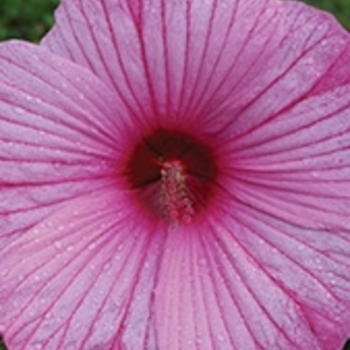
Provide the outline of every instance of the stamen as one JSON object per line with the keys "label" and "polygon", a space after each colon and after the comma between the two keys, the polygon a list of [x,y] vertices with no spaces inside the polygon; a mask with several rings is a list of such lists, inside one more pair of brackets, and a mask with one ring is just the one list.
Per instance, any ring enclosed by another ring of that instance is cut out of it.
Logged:
{"label": "stamen", "polygon": [[186,185],[186,172],[182,163],[178,160],[164,161],[161,171],[161,187],[160,206],[161,206],[163,215],[174,225],[176,225],[180,222],[184,222],[189,223],[194,215],[193,202],[189,196],[189,192]]}

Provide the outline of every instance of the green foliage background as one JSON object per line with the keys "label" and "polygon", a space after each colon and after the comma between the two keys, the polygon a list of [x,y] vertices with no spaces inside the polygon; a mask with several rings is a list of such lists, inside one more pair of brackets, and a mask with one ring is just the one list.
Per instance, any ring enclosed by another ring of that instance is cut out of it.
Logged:
{"label": "green foliage background", "polygon": [[[34,42],[38,42],[41,38],[53,24],[53,13],[54,9],[58,4],[59,0],[0,0],[0,42],[12,38],[20,38]],[[333,13],[337,17],[344,27],[350,31],[350,0],[305,0],[305,2]],[[6,350],[6,347],[2,344],[0,339],[0,350]]]}
{"label": "green foliage background", "polygon": [[58,4],[59,0],[0,0],[0,41],[10,38],[22,38],[31,41],[37,42],[44,34],[53,23],[53,18],[52,14],[54,9]]}
{"label": "green foliage background", "polygon": [[334,14],[343,25],[346,29],[350,31],[350,0],[305,0],[303,1],[307,3],[325,10]]}
{"label": "green foliage background", "polygon": [[[30,41],[37,42],[53,24],[53,10],[58,4],[59,0],[0,0],[0,41],[12,38],[22,38]],[[315,6],[326,10],[335,14],[344,27],[350,30],[350,0],[303,0],[306,2]]]}

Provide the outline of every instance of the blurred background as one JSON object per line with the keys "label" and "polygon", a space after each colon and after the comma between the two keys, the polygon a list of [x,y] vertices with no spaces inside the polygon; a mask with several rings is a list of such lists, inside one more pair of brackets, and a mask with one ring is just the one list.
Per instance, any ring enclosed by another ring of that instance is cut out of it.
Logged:
{"label": "blurred background", "polygon": [[[38,42],[40,39],[53,24],[53,13],[54,9],[58,4],[59,0],[0,0],[0,42],[9,38],[21,38],[35,42]],[[350,0],[303,0],[306,2],[315,6],[326,10],[335,14],[344,27],[350,31]]]}
{"label": "blurred background", "polygon": [[305,2],[314,6],[328,11],[329,12],[333,13],[348,31],[350,31],[350,0],[305,0],[302,2]]}
{"label": "blurred background", "polygon": [[[34,42],[38,42],[41,38],[53,24],[53,11],[58,4],[59,0],[0,0],[0,42],[12,38],[20,38]],[[305,0],[305,2],[333,13],[346,29],[350,31],[350,0]],[[5,346],[2,342],[0,337],[0,350],[6,350]],[[344,346],[344,350],[350,350],[350,343]]]}
{"label": "blurred background", "polygon": [[53,13],[54,9],[58,4],[59,0],[0,0],[0,41],[1,41],[11,38],[22,38],[31,41],[37,42],[52,25],[53,23]]}

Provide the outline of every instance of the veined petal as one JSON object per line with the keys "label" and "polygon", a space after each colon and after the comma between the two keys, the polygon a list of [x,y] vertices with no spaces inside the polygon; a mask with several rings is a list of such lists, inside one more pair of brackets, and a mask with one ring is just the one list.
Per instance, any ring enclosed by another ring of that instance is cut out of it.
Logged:
{"label": "veined petal", "polygon": [[[276,26],[272,47],[262,61],[257,62],[253,67],[247,66],[243,79],[235,80],[233,89],[227,91],[225,97],[218,103],[215,98],[211,100],[207,121],[209,129],[233,144],[239,144],[242,138],[264,127],[281,114],[286,113],[300,102],[312,95],[315,91],[316,87],[330,71],[349,47],[349,36],[330,15],[314,9],[301,3],[293,2],[278,1],[278,12],[273,22]],[[257,33],[250,37],[252,42],[259,41],[265,38]],[[242,59],[249,56],[249,52],[245,50],[242,54]]]}
{"label": "veined petal", "polygon": [[151,296],[155,281],[157,264],[164,237],[163,232],[158,232],[158,228],[137,217],[125,194],[108,189],[70,201],[8,246],[2,252],[0,266],[0,295],[1,329],[6,329],[5,339],[10,349],[24,350],[41,348],[46,350],[55,349],[144,349],[154,340],[152,332]]}
{"label": "veined petal", "polygon": [[[85,179],[85,160],[94,166],[87,177],[94,195],[76,199],[50,211],[29,221],[27,235],[5,244],[3,270],[0,286],[4,318],[2,326],[11,345],[21,350],[38,345],[48,349],[72,348],[147,349],[254,349],[333,350],[341,345],[350,328],[349,233],[349,163],[346,157],[349,147],[349,70],[345,64],[349,55],[349,35],[326,14],[295,2],[271,0],[149,0],[64,0],[57,13],[57,24],[43,42],[43,46],[79,64],[93,86],[86,84],[90,105],[57,97],[59,113],[51,120],[48,115],[55,112],[56,100],[51,100],[55,89],[62,90],[55,62],[69,66],[66,79],[77,69],[54,56],[42,57],[45,72],[40,76],[41,65],[30,63],[27,73],[11,61],[17,50],[2,59],[11,69],[2,71],[5,108],[18,90],[23,99],[31,92],[31,75],[34,71],[34,91],[41,92],[52,86],[49,96],[33,101],[33,115],[43,116],[36,125],[28,114],[29,130],[40,130],[42,121],[52,137],[39,142],[65,152],[64,167],[69,152],[77,154],[72,145],[82,132],[83,143],[90,151],[71,159],[80,165],[51,176],[59,182]],[[191,130],[185,125],[196,125],[199,140],[211,143],[215,171],[198,175],[215,187],[200,215],[178,227],[169,228],[147,218],[147,198],[158,200],[171,189],[172,201],[165,200],[167,213],[177,217],[183,203],[190,203],[185,177],[196,175],[197,156],[169,175],[164,167],[156,168],[165,155],[181,159],[185,157],[178,144]],[[123,159],[122,150],[131,155],[128,171],[132,173],[131,192],[109,186],[119,160]],[[23,181],[23,174],[14,166],[12,174],[4,172],[4,180],[11,177],[15,191]],[[155,196],[128,198],[148,183]],[[28,126],[12,122],[16,127],[5,129],[18,144],[17,128]],[[124,134],[125,127],[134,126],[133,145]],[[19,151],[10,158],[26,163],[25,153]],[[38,251],[32,266],[26,264],[26,258],[34,250]],[[46,155],[40,150],[32,158],[41,164]],[[51,261],[50,256],[63,245],[67,249]],[[81,190],[74,187],[67,192],[74,197],[81,196]],[[34,183],[44,184],[32,168]],[[148,167],[150,176],[142,177],[138,172]],[[168,135],[174,140],[161,152]],[[92,122],[94,132],[86,128],[86,121]],[[125,247],[118,260],[119,242]],[[174,137],[179,129],[185,135]],[[92,71],[98,78],[89,75],[86,69]],[[55,138],[67,136],[62,143]],[[34,145],[30,136],[27,147]],[[138,215],[141,206],[145,215]],[[14,85],[13,78],[22,85]]]}
{"label": "veined petal", "polygon": [[346,338],[350,324],[348,316],[350,307],[348,296],[350,289],[350,280],[347,273],[350,263],[348,254],[349,242],[345,232],[339,235],[326,231],[316,231],[294,225],[267,215],[260,211],[236,202],[231,198],[223,207],[218,207],[202,225],[197,225],[196,230],[186,229],[170,232],[164,247],[155,294],[155,317],[160,348],[183,349],[227,349],[238,350],[244,348],[255,349],[286,348],[296,350],[332,350],[340,348]]}
{"label": "veined petal", "polygon": [[230,282],[218,276],[216,264],[212,265],[208,256],[207,244],[212,244],[213,237],[210,226],[206,224],[196,226],[196,231],[190,229],[170,232],[164,250],[163,258],[160,265],[157,287],[155,293],[155,316],[160,349],[187,350],[193,349],[214,350],[254,348],[255,343],[240,312],[239,307],[232,298],[233,291],[227,286]]}
{"label": "veined petal", "polygon": [[[297,225],[310,228],[334,231],[350,231],[349,217],[350,213],[350,188],[348,183],[350,176],[348,153],[350,148],[350,83],[350,72],[344,70],[343,59],[350,56],[350,44],[340,58],[333,64],[330,72],[325,74],[308,95],[283,112],[278,113],[261,124],[259,128],[255,128],[231,141],[222,144],[222,154],[232,166],[227,171],[227,181],[221,184],[240,200],[273,216],[277,216]],[[342,80],[338,86],[334,86],[334,79],[341,74]]]}
{"label": "veined petal", "polygon": [[262,124],[273,114],[300,100],[331,66],[348,42],[347,35],[334,20],[324,13],[301,4],[273,0],[219,1],[156,0],[150,1],[137,0],[132,2],[118,0],[88,1],[63,1],[57,13],[55,27],[42,42],[44,46],[89,68],[106,82],[115,88],[132,111],[146,115],[154,113],[169,120],[180,118],[206,121],[211,132],[225,132],[232,138]]}
{"label": "veined petal", "polygon": [[[1,249],[5,246],[6,241],[19,236],[60,205],[65,200],[105,186],[112,181],[115,171],[115,161],[121,153],[123,104],[119,104],[114,92],[109,90],[106,86],[89,72],[82,68],[36,46],[17,42],[13,42],[0,45],[0,189]],[[114,123],[119,114],[119,124]]]}
{"label": "veined petal", "polygon": [[349,251],[350,241],[346,232],[315,231],[280,220],[248,206],[237,203],[223,220],[222,213],[224,208],[219,209],[211,222],[213,235],[206,245],[206,251],[211,265],[210,270],[225,288],[220,288],[218,283],[214,284],[219,298],[233,305],[223,309],[229,314],[235,303],[239,309],[251,338],[256,343],[254,348],[261,349],[274,348],[331,350],[340,348],[347,336],[350,324],[349,315],[350,303],[348,297],[350,290],[350,281],[348,273],[350,264]]}

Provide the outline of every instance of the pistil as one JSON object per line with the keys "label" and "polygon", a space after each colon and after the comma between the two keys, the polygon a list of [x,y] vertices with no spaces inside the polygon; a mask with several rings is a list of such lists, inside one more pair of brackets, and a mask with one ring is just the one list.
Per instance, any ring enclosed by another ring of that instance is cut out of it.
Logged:
{"label": "pistil", "polygon": [[160,205],[162,213],[166,219],[168,219],[173,225],[177,225],[180,222],[190,222],[194,214],[193,201],[192,201],[186,184],[187,176],[185,168],[181,161],[173,160],[164,162],[164,163],[161,169],[161,186]]}

